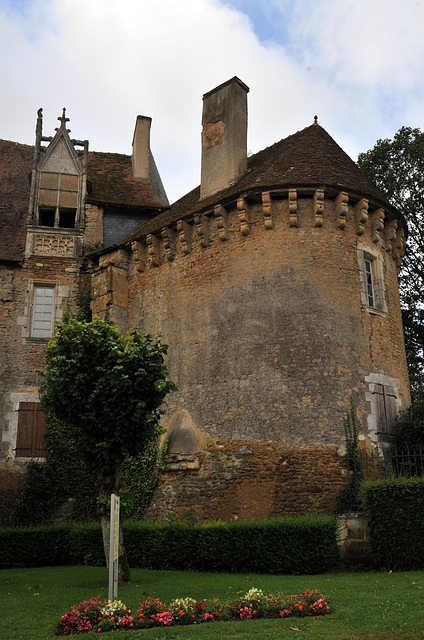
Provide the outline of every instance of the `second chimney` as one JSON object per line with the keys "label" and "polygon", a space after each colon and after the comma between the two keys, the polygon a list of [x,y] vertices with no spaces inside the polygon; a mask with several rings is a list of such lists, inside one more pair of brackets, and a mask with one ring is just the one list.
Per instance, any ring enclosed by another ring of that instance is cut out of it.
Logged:
{"label": "second chimney", "polygon": [[247,94],[250,90],[239,78],[235,77],[203,95],[201,184],[200,195],[201,199],[213,194],[233,184],[247,169]]}
{"label": "second chimney", "polygon": [[133,179],[138,180],[150,180],[150,131],[152,119],[149,117],[137,115],[132,146],[132,163]]}

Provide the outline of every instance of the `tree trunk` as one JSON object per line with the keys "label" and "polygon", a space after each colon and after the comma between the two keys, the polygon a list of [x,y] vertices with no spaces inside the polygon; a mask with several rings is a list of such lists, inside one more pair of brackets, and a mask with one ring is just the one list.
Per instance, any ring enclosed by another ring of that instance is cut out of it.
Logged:
{"label": "tree trunk", "polygon": [[[130,570],[125,548],[121,523],[120,521],[119,526],[119,547],[118,570],[118,580],[119,584],[131,584],[131,577]],[[99,489],[99,497],[109,500],[112,493],[119,495],[120,474],[118,471],[116,475],[106,477],[98,475],[97,482]],[[110,559],[110,509],[106,510],[101,507],[100,519],[102,528],[103,544],[107,568],[109,569]]]}

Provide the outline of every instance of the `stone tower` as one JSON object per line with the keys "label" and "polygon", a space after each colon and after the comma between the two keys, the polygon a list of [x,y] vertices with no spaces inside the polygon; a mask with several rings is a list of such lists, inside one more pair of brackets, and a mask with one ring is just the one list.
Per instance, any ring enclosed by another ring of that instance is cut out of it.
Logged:
{"label": "stone tower", "polygon": [[336,492],[345,481],[343,416],[352,398],[355,404],[362,441],[367,446],[387,444],[395,412],[409,405],[409,390],[396,274],[404,251],[406,228],[403,217],[372,184],[316,120],[311,125],[247,159],[246,153],[247,87],[236,77],[204,96],[202,148],[202,184],[112,248],[103,251],[93,258],[93,312],[104,319],[117,321],[123,332],[132,326],[160,335],[169,346],[169,370],[180,391],[169,398],[165,422],[169,461],[148,513],[156,516],[195,510],[201,518],[248,517],[303,512],[319,497],[323,508],[333,509]]}

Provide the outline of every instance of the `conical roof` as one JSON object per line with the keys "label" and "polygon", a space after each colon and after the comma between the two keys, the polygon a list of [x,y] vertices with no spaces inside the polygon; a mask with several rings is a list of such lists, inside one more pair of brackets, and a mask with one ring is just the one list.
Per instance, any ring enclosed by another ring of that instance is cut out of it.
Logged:
{"label": "conical roof", "polygon": [[225,189],[200,200],[200,187],[196,188],[174,203],[169,210],[153,218],[132,234],[126,241],[151,233],[194,213],[211,209],[215,203],[225,204],[238,196],[260,191],[290,188],[332,188],[337,191],[346,191],[361,198],[369,199],[386,210],[390,217],[395,217],[403,221],[401,213],[391,205],[383,194],[362,172],[356,164],[321,126],[315,123],[302,130],[249,157],[247,171],[236,183]]}

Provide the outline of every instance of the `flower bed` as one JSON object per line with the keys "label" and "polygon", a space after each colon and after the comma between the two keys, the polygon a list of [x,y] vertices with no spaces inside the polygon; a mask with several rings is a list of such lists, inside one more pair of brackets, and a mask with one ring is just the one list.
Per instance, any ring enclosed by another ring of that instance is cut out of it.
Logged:
{"label": "flower bed", "polygon": [[206,602],[188,598],[174,600],[167,605],[160,600],[150,597],[140,604],[136,616],[122,601],[103,602],[97,598],[81,602],[63,615],[56,629],[56,635],[72,635],[90,631],[105,632],[118,629],[150,628],[157,626],[170,626],[209,623],[220,621],[271,618],[304,617],[330,614],[330,609],[320,590],[305,591],[300,595],[287,595],[279,592],[266,596],[261,589],[253,588],[246,593],[226,602],[222,602],[217,599],[212,599]]}

